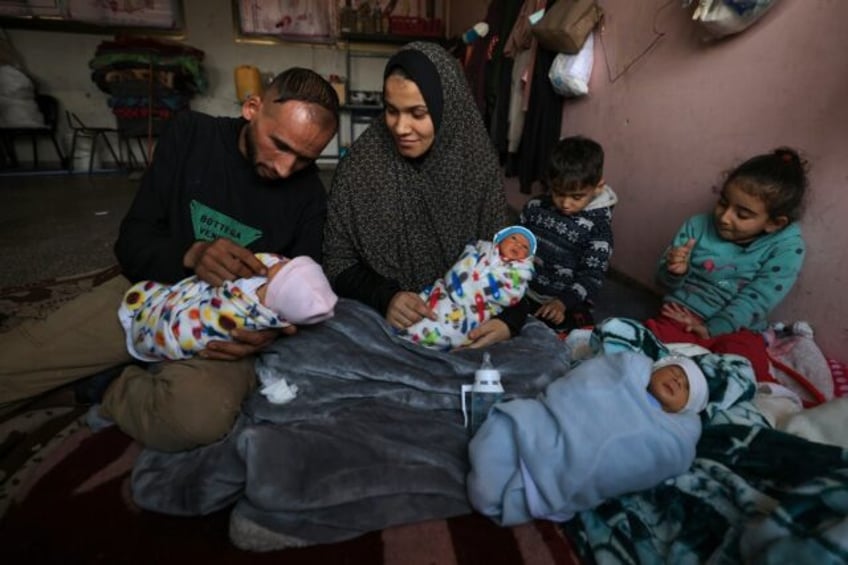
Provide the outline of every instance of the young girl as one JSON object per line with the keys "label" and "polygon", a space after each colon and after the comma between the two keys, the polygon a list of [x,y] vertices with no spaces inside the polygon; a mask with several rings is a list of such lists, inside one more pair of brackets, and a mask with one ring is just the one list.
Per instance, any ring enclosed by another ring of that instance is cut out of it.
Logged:
{"label": "young girl", "polygon": [[782,147],[771,152],[750,158],[728,174],[713,213],[693,216],[684,223],[659,261],[657,276],[660,283],[668,289],[658,318],[646,321],[646,325],[664,342],[689,342],[701,344],[715,352],[740,354],[751,360],[758,380],[771,380],[763,339],[758,332],[767,328],[767,316],[787,294],[797,279],[805,254],[805,246],[798,222],[807,185],[806,164],[793,149]]}

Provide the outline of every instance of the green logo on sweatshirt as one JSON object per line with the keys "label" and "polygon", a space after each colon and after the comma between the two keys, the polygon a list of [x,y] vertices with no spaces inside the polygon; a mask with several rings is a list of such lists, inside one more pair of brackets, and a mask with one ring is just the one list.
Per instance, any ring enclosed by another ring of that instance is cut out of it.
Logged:
{"label": "green logo on sweatshirt", "polygon": [[251,243],[263,236],[261,231],[246,225],[193,199],[190,208],[194,233],[196,240],[211,241],[220,237],[229,239],[243,247],[247,247]]}

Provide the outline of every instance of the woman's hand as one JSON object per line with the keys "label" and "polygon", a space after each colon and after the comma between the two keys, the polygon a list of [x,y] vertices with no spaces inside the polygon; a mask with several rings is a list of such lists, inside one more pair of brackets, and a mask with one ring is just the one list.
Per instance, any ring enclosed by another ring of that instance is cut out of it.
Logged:
{"label": "woman's hand", "polygon": [[217,340],[209,342],[206,348],[199,353],[200,357],[204,359],[230,361],[238,360],[258,352],[272,343],[280,334],[291,335],[297,331],[295,326],[288,326],[281,329],[259,330],[249,330],[239,329],[233,330],[230,334],[234,341],[223,341]]}
{"label": "woman's hand", "polygon": [[424,318],[428,318],[432,320],[436,320],[436,315],[426,304],[418,294],[408,291],[400,291],[393,296],[389,304],[386,315],[387,322],[392,326],[398,329],[405,329]]}
{"label": "woman's hand", "polygon": [[681,276],[687,273],[689,268],[689,260],[691,252],[695,245],[696,239],[690,238],[684,245],[676,247],[671,247],[667,252],[666,257],[667,269],[669,273],[677,276]]}
{"label": "woman's hand", "polygon": [[212,242],[204,241],[196,241],[184,255],[183,266],[192,270],[202,280],[214,286],[219,286],[225,281],[257,275],[265,275],[267,271],[263,263],[249,250],[225,238],[219,238]]}
{"label": "woman's hand", "polygon": [[509,339],[511,335],[508,325],[501,320],[493,318],[487,321],[480,326],[469,332],[468,338],[473,342],[465,347],[472,348],[481,348]]}
{"label": "woman's hand", "polygon": [[710,336],[709,331],[702,318],[687,308],[677,303],[667,302],[662,305],[660,314],[677,322],[684,326],[685,331],[692,333],[703,339],[708,339]]}
{"label": "woman's hand", "polygon": [[552,299],[544,304],[533,314],[538,318],[548,321],[555,325],[559,325],[563,323],[565,319],[566,308],[563,302],[558,299]]}

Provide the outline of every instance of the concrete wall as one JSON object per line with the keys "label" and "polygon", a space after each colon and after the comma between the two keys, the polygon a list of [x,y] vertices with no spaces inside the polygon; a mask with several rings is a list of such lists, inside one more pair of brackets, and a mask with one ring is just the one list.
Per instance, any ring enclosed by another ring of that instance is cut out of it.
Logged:
{"label": "concrete wall", "polygon": [[[616,239],[614,267],[644,283],[652,284],[655,261],[685,217],[712,209],[722,172],[755,154],[786,144],[802,150],[811,164],[810,197],[802,225],[809,251],[800,281],[772,318],[776,320],[808,320],[816,331],[816,339],[828,355],[848,359],[848,309],[844,295],[848,276],[848,261],[843,260],[848,242],[848,103],[848,70],[846,66],[848,3],[841,0],[781,0],[749,30],[719,42],[706,43],[680,2],[663,0],[603,0],[608,19],[595,46],[595,63],[588,98],[564,104],[563,135],[580,133],[596,138],[607,150],[606,178],[621,196],[614,220]],[[663,35],[651,49],[658,32]]]}

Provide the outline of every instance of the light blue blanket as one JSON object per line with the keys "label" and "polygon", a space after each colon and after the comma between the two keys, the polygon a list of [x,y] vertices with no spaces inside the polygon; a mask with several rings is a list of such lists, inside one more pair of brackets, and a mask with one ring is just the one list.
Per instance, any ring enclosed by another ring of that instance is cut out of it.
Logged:
{"label": "light blue blanket", "polygon": [[699,416],[691,412],[671,414],[650,402],[646,391],[654,360],[641,353],[625,352],[592,358],[548,386],[544,395],[536,399],[519,399],[497,405],[470,444],[471,473],[468,478],[469,498],[474,508],[503,525],[515,525],[536,518],[567,521],[577,512],[593,508],[608,498],[653,487],[665,479],[681,474],[688,469],[695,457],[695,447],[701,428]]}

